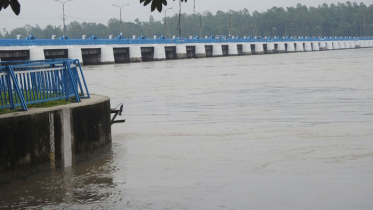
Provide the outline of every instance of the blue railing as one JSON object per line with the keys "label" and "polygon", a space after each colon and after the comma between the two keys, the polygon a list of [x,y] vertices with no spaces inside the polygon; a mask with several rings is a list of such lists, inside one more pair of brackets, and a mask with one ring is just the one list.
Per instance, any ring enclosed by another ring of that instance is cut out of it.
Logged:
{"label": "blue railing", "polygon": [[80,102],[82,98],[89,98],[90,96],[85,80],[79,60],[65,59],[58,59],[56,60],[28,61],[10,61],[0,62],[0,109],[9,108],[14,109],[18,106],[22,106],[22,110],[28,110],[27,105],[32,104],[56,100],[65,99],[67,100],[74,97],[76,102]]}
{"label": "blue railing", "polygon": [[20,40],[12,39],[0,39],[0,46],[56,46],[79,45],[118,45],[141,44],[161,44],[184,43],[186,44],[191,43],[218,43],[257,42],[288,42],[311,41],[327,41],[368,40],[373,40],[373,37],[323,37],[315,38],[307,37],[305,38],[301,37],[293,38],[269,38],[257,39],[253,38],[227,39],[189,39],[183,38],[182,40],[178,39],[117,39],[71,39],[63,40],[57,39],[53,40],[49,39],[44,39],[28,40],[24,39]]}

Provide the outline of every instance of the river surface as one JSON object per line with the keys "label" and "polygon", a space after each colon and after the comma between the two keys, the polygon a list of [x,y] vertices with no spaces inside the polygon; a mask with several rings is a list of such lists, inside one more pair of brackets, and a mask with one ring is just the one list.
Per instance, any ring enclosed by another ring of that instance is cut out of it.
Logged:
{"label": "river surface", "polygon": [[0,209],[71,209],[196,210],[298,210],[302,209],[329,210],[371,210],[373,206],[373,49],[360,49],[302,53],[213,58],[92,66],[84,66],[85,76],[91,93],[110,96],[112,107],[124,102],[124,116],[126,123],[112,125],[113,144],[111,153],[104,157],[62,170],[38,175],[0,187]]}

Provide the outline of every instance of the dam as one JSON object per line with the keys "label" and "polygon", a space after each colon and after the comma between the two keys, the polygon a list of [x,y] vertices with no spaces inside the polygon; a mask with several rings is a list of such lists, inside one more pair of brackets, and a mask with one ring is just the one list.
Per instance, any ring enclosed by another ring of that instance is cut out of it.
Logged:
{"label": "dam", "polygon": [[4,39],[0,40],[0,61],[28,60],[61,59],[78,59],[82,64],[89,65],[117,63],[143,62],[150,61],[160,61],[165,60],[228,56],[253,55],[257,55],[277,53],[287,53],[350,49],[373,47],[373,37],[323,37],[313,38],[309,37],[299,38],[279,38],[281,37],[260,39],[256,38],[234,38],[224,39],[206,38],[202,39],[198,38],[157,39],[156,37],[153,39],[90,39],[70,39],[64,40],[50,39],[19,40]]}

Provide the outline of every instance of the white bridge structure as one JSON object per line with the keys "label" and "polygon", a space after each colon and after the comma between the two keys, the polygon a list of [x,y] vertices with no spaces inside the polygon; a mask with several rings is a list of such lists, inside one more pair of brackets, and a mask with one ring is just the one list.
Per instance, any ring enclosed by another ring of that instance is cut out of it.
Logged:
{"label": "white bridge structure", "polygon": [[221,39],[201,39],[197,38],[193,39],[146,39],[142,37],[139,39],[62,39],[56,40],[36,39],[16,40],[4,39],[0,40],[0,61],[57,59],[61,58],[78,59],[82,64],[89,65],[111,63],[122,63],[179,59],[227,56],[252,55],[256,55],[276,53],[287,53],[350,49],[373,47],[373,37],[334,37],[312,38],[288,38],[282,39],[278,38],[258,39],[251,38]]}

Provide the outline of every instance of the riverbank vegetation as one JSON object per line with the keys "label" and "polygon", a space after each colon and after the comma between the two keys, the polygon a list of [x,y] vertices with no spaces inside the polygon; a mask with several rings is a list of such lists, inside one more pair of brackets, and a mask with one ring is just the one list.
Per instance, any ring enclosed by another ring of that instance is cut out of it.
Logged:
{"label": "riverbank vegetation", "polygon": [[[235,36],[335,36],[373,36],[373,4],[368,6],[363,3],[359,3],[347,1],[346,3],[330,4],[324,4],[317,7],[307,7],[306,5],[298,4],[294,7],[280,8],[282,7],[274,7],[264,12],[253,11],[252,13],[246,9],[226,12],[218,11],[214,14],[207,11],[201,13],[187,14],[181,14],[182,37],[195,36],[226,35],[231,34]],[[143,22],[136,18],[133,22],[127,22],[123,23],[123,36],[130,39],[133,35],[149,37],[165,35],[167,37],[180,34],[177,29],[179,16],[176,14],[166,19],[167,26],[164,24],[165,20],[157,21],[150,15],[149,21]],[[107,38],[111,35],[116,36],[120,33],[120,21],[117,19],[110,19],[106,25],[89,22],[70,22],[67,26],[67,35],[71,38],[80,38],[84,35],[89,36],[94,35],[100,38]],[[59,37],[63,35],[62,27],[49,25],[43,29],[37,25],[35,26],[26,25],[26,26],[7,31],[0,35],[1,39],[14,39],[18,34],[25,38],[30,34],[39,39],[50,39],[53,34]]]}

